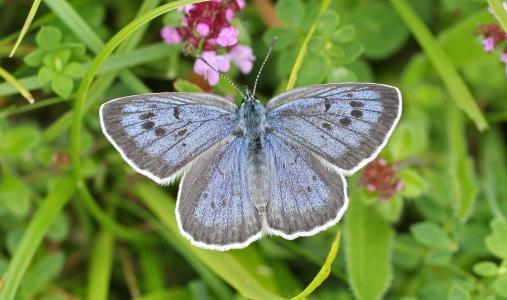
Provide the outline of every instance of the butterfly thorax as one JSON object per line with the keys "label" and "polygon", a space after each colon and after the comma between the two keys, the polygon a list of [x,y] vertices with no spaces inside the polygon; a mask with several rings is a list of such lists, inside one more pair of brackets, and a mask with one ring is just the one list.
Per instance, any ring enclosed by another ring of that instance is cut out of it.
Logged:
{"label": "butterfly thorax", "polygon": [[246,154],[248,162],[247,173],[248,188],[251,199],[259,214],[264,218],[265,211],[268,199],[266,195],[268,195],[267,187],[269,175],[264,143],[264,137],[267,127],[267,123],[265,107],[258,101],[254,99],[247,99],[240,108],[240,129],[248,145]]}
{"label": "butterfly thorax", "polygon": [[263,136],[266,125],[265,109],[263,105],[257,100],[251,99],[253,100],[248,100],[243,103],[240,109],[240,126],[242,133],[246,138],[257,137]]}

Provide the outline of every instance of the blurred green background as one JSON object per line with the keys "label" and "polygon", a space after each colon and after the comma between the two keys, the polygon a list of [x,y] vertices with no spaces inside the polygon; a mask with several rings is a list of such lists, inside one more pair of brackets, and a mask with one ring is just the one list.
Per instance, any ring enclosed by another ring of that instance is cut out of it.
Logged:
{"label": "blurred green background", "polygon": [[[181,45],[167,45],[160,38],[160,28],[174,21],[175,11],[153,19],[137,17],[169,2],[157,0],[80,0],[0,1],[0,167],[0,300],[21,299],[270,299],[295,297],[309,285],[322,267],[332,267],[328,278],[316,276],[307,299],[507,299],[507,174],[506,151],[507,92],[505,64],[499,58],[506,44],[500,43],[495,51],[486,54],[481,44],[480,25],[495,24],[503,31],[501,20],[507,20],[501,1],[490,0],[498,20],[489,11],[486,0],[431,0],[249,1],[233,22],[240,30],[240,42],[252,47],[259,63],[274,35],[280,39],[262,77],[258,93],[263,102],[285,90],[297,55],[308,46],[294,86],[328,82],[379,82],[399,87],[404,98],[403,116],[381,156],[392,172],[381,180],[403,184],[386,195],[367,190],[373,179],[361,172],[348,179],[350,206],[341,223],[315,236],[290,241],[268,236],[242,250],[219,252],[203,250],[191,246],[179,233],[174,214],[177,184],[162,188],[130,169],[101,133],[97,109],[103,102],[116,97],[150,92],[211,90],[193,71],[193,60],[183,54]],[[8,57],[34,2],[37,12],[13,58]],[[228,73],[239,85],[253,85],[256,68],[250,75],[241,75],[236,68]],[[124,28],[126,40],[112,54],[106,53],[112,37]],[[337,232],[342,233],[336,258],[324,263]],[[233,87],[222,81],[212,91],[220,95],[234,95]],[[124,27],[134,19],[150,21],[135,31]],[[91,77],[96,59],[105,61],[95,77]],[[19,90],[36,101],[30,105]],[[365,169],[371,172],[380,167],[376,163]],[[307,36],[313,23],[316,32]]]}

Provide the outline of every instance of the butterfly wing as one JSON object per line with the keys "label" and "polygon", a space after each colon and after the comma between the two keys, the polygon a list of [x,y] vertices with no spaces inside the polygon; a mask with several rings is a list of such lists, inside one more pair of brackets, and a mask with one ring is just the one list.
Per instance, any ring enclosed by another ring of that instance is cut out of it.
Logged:
{"label": "butterfly wing", "polygon": [[291,142],[305,147],[339,168],[343,174],[350,175],[376,157],[385,144],[401,115],[401,96],[399,90],[388,85],[356,83],[352,84],[327,84],[310,86],[296,89],[280,95],[274,98],[267,104],[268,120],[271,129],[275,134],[289,138]]}
{"label": "butterfly wing", "polygon": [[168,183],[178,175],[188,163],[212,146],[227,137],[237,128],[238,120],[236,105],[218,96],[200,93],[161,93],[132,96],[116,99],[103,104],[100,109],[100,115],[101,125],[104,133],[109,140],[121,154],[124,159],[137,171],[162,184]]}
{"label": "butterfly wing", "polygon": [[266,151],[270,177],[270,198],[266,210],[266,220],[269,227],[269,232],[287,239],[293,239],[300,236],[309,236],[321,231],[337,223],[348,206],[348,200],[346,192],[346,183],[342,175],[335,170],[327,167],[317,157],[304,147],[297,146],[274,134],[269,134],[265,136]]}
{"label": "butterfly wing", "polygon": [[205,248],[219,250],[226,250],[245,247],[261,236],[262,225],[248,192],[247,183],[247,143],[243,137],[228,137],[225,142],[214,147],[205,153],[193,163],[182,179],[177,202],[177,219],[180,230],[193,244]]}

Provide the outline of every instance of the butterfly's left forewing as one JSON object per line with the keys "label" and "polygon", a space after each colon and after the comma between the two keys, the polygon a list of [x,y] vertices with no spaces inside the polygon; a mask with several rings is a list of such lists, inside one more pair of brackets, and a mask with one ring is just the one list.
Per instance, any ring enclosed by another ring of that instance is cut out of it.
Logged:
{"label": "butterfly's left forewing", "polygon": [[237,107],[223,98],[211,94],[193,93],[161,93],[125,97],[110,101],[102,105],[100,111],[100,116],[102,128],[106,136],[122,155],[125,160],[137,171],[162,184],[170,182],[177,175],[195,158],[217,143],[223,140],[236,130],[238,122]]}
{"label": "butterfly's left forewing", "polygon": [[180,187],[177,204],[177,220],[181,231],[193,244],[206,248],[220,250],[225,250],[237,248],[243,248],[261,236],[262,224],[248,191],[247,168],[247,141],[242,137],[235,137],[231,136],[199,157],[184,176]]}
{"label": "butterfly's left forewing", "polygon": [[352,174],[365,164],[373,159],[383,147],[397,123],[401,114],[401,97],[398,89],[393,87],[379,84],[374,84],[352,83],[354,84],[325,84],[299,88],[277,96],[267,104],[269,126],[273,133],[288,140],[292,143],[310,150],[326,161],[339,168],[342,174]]}

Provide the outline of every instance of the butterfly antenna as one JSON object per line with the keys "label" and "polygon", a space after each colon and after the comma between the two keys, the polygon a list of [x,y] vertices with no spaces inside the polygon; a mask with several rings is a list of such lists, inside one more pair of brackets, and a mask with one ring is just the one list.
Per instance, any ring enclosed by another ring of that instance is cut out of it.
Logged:
{"label": "butterfly antenna", "polygon": [[266,55],[261,65],[256,77],[253,90],[252,95],[255,95],[256,88],[260,77],[260,75],[275,45],[277,41],[277,37],[275,36],[270,43],[267,54]]}
{"label": "butterfly antenna", "polygon": [[244,98],[245,98],[244,94],[230,78],[220,71],[218,70],[210,64],[210,63],[200,56],[197,56],[196,59],[198,59],[202,61],[211,69],[216,72],[224,79],[235,88],[238,93]]}

